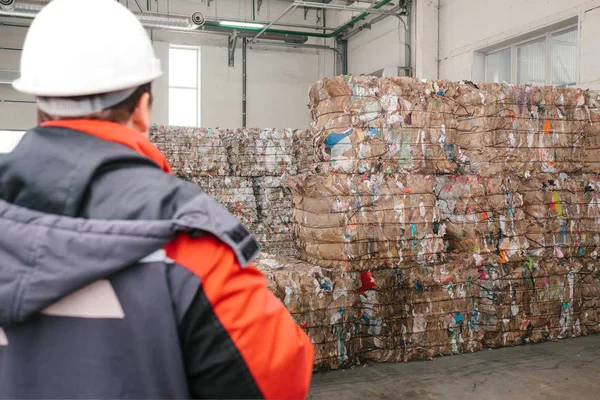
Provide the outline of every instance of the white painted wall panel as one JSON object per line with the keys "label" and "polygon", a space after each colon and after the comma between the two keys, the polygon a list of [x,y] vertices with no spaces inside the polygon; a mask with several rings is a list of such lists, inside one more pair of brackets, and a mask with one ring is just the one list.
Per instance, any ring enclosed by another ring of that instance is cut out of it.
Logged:
{"label": "white painted wall panel", "polygon": [[8,130],[26,130],[36,125],[36,108],[34,103],[16,103],[0,102],[0,128]]}
{"label": "white painted wall panel", "polygon": [[481,49],[492,48],[526,36],[531,33],[577,18],[580,24],[579,63],[580,75],[579,86],[594,88],[600,87],[600,54],[597,49],[597,39],[600,34],[600,0],[505,0],[501,1],[475,0],[440,0],[440,41],[439,45],[440,59],[439,66],[440,78],[455,79],[479,79],[481,75],[474,64],[480,62],[472,53]]}
{"label": "white painted wall panel", "polygon": [[597,44],[600,37],[600,8],[586,11],[581,22],[580,51],[580,85],[592,88],[598,88],[600,80],[600,52]]}
{"label": "white painted wall panel", "polygon": [[248,119],[247,123],[249,127],[308,128],[310,121],[309,112],[307,107],[308,99],[308,91],[311,85],[319,79],[319,56],[313,52],[293,52],[252,49],[248,53]]}
{"label": "white painted wall panel", "polygon": [[27,27],[23,27],[13,26],[17,24],[4,25],[0,24],[0,47],[15,48],[22,49],[23,44],[27,30]]}
{"label": "white painted wall panel", "polygon": [[[35,104],[32,103],[34,99],[30,96],[24,95],[14,90],[11,85],[0,84],[0,129],[25,130],[30,128],[36,124],[36,117]],[[18,71],[21,56],[21,52],[27,28],[15,26],[0,25],[0,69],[5,69]]]}
{"label": "white painted wall panel", "polygon": [[228,67],[227,47],[206,46],[201,48],[201,105],[202,125],[208,127],[236,128],[242,126],[242,80],[241,49],[237,49],[235,53],[235,67]]}
{"label": "white painted wall panel", "polygon": [[415,29],[415,33],[413,43],[414,62],[412,64],[415,71],[415,76],[430,79],[434,79],[438,77],[439,26],[439,0],[419,0],[414,6],[413,22]]}
{"label": "white painted wall panel", "polygon": [[385,67],[398,66],[404,66],[405,60],[405,47],[403,44],[405,37],[404,25],[396,17],[389,17],[372,26],[371,30],[366,30],[350,38],[348,45],[348,72],[356,75],[365,74],[369,74]]}
{"label": "white painted wall panel", "polygon": [[[308,91],[311,85],[323,76],[331,76],[333,72],[335,52],[311,49],[290,49],[283,47],[253,45],[248,47],[247,60],[248,64],[247,125],[255,127],[281,127],[304,128],[309,126],[310,120],[306,105],[308,101]],[[156,50],[158,40],[168,49],[169,43],[184,45],[201,46],[201,106],[202,126],[231,128],[240,127],[242,123],[242,54],[239,41],[234,57],[234,67],[228,67],[227,39],[220,36],[197,34],[179,34],[171,32],[153,31]],[[168,62],[168,50],[160,57],[163,64]],[[156,95],[161,96],[157,86]],[[166,90],[162,96],[166,98]],[[156,110],[160,107],[157,103]]]}

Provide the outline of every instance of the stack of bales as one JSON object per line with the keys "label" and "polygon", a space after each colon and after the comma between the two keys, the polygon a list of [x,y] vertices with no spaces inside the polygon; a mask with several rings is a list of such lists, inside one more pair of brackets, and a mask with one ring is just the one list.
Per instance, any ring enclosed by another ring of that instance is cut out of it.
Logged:
{"label": "stack of bales", "polygon": [[269,287],[282,300],[316,345],[315,367],[324,369],[337,368],[364,360],[403,361],[576,336],[600,330],[600,274],[596,266],[600,244],[600,104],[598,93],[575,89],[422,80],[403,78],[342,77],[320,80],[310,89],[310,105],[313,122],[310,130],[216,130],[164,128],[152,137],[167,155],[177,173],[199,184],[243,221],[259,239],[266,253],[256,263],[268,278]]}
{"label": "stack of bales", "polygon": [[[356,310],[346,320],[346,353],[350,360],[370,358],[382,361],[426,358],[462,350],[462,344],[447,337],[446,329],[459,329],[447,318],[449,309],[465,315],[469,307],[465,296],[457,297],[454,288],[435,280],[439,276],[431,272],[445,264],[444,241],[445,228],[435,194],[436,181],[434,173],[451,171],[455,167],[452,163],[455,151],[445,144],[444,129],[428,129],[444,115],[437,105],[418,95],[414,85],[425,89],[426,85],[417,81],[385,80],[369,77],[340,77],[318,81],[310,90],[311,112],[313,119],[310,145],[314,147],[314,172],[290,178],[287,183],[293,193],[294,209],[294,233],[300,258],[308,262],[346,273],[355,278],[358,296],[353,304],[346,304],[346,309]],[[338,366],[346,360],[340,355]],[[318,347],[320,338],[313,338]],[[430,107],[435,114],[427,114]]]}
{"label": "stack of bales", "polygon": [[292,243],[291,228],[291,195],[282,183],[283,177],[289,174],[295,174],[297,169],[294,151],[294,132],[289,129],[241,129],[233,130],[153,126],[150,133],[150,139],[166,156],[175,174],[198,185],[209,195],[221,204],[234,215],[254,234],[264,251],[280,255],[293,256],[296,252]]}
{"label": "stack of bales", "polygon": [[[589,268],[595,269],[589,257],[594,252],[600,238],[594,239],[600,221],[595,216],[593,192],[598,171],[590,168],[591,175],[582,174],[586,169],[586,140],[594,130],[589,93],[579,89],[482,84],[462,101],[469,115],[457,118],[456,144],[463,156],[459,161],[459,168],[471,178],[486,182],[486,214],[495,213],[498,225],[490,224],[490,233],[498,235],[496,251],[479,258],[480,290],[478,309],[485,333],[484,344],[491,347],[528,343],[580,335],[595,329],[595,316],[586,311],[583,302],[590,287]],[[496,196],[505,195],[504,207],[499,201],[492,201],[494,187],[499,188],[495,182],[502,181]],[[440,199],[449,198],[442,193]]]}
{"label": "stack of bales", "polygon": [[593,261],[598,255],[600,220],[597,195],[598,171],[595,140],[598,130],[597,96],[584,90],[420,80],[405,78],[342,77],[318,81],[310,90],[313,124],[308,145],[314,146],[312,174],[300,175],[287,180],[294,196],[294,230],[300,259],[355,276],[358,303],[345,305],[345,309],[360,310],[346,318],[346,356],[382,361],[407,360],[545,340],[574,336],[597,330],[596,305],[598,278]]}

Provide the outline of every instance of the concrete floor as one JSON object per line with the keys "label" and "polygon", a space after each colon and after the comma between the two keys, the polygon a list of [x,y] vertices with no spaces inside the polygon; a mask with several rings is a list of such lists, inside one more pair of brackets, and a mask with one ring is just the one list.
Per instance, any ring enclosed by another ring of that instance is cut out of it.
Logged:
{"label": "concrete floor", "polygon": [[555,343],[547,343],[494,350],[487,350],[477,353],[439,358],[434,361],[413,362],[401,364],[374,364],[349,370],[314,374],[310,398],[314,400],[321,399],[367,400],[376,399],[476,399],[480,400],[497,399],[600,399],[600,334],[588,337],[565,340]]}

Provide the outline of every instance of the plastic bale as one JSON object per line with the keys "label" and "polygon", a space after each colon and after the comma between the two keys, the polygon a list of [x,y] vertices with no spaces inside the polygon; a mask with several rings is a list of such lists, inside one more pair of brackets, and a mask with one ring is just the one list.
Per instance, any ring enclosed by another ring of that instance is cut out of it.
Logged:
{"label": "plastic bale", "polygon": [[233,175],[245,177],[280,176],[284,174],[296,174],[296,163],[294,159],[294,152],[293,131],[289,129],[263,129],[236,129],[228,137],[226,142],[228,150],[228,161]]}
{"label": "plastic bale", "polygon": [[190,128],[169,126],[169,127],[153,125],[150,129],[149,134],[150,141],[156,145],[166,157],[174,173],[180,176],[190,177],[207,176],[223,177],[229,175],[229,167],[227,157],[227,151],[225,143],[229,134],[228,130],[218,129]]}
{"label": "plastic bale", "polygon": [[239,220],[250,232],[254,232],[258,221],[258,216],[256,202],[251,178],[227,177],[216,179],[208,177],[189,177],[188,180],[196,184],[206,192],[210,196],[219,203]]}
{"label": "plastic bale", "polygon": [[286,257],[295,257],[297,254],[294,243],[292,223],[293,205],[291,192],[283,184],[284,177],[275,177],[266,176],[253,178],[253,187],[256,200],[258,221],[254,236],[260,241],[262,251],[273,254]]}

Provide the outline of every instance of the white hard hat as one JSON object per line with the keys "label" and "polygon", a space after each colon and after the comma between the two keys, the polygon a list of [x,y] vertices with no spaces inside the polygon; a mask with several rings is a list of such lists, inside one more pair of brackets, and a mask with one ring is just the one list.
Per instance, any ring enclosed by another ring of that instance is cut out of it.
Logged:
{"label": "white hard hat", "polygon": [[[21,77],[12,83],[15,90],[43,98],[72,97],[109,93],[120,94],[116,97],[123,97],[127,92],[134,93],[131,89],[152,81],[162,74],[159,60],[155,56],[151,42],[145,30],[134,14],[115,0],[53,0],[41,10],[30,27],[26,37],[21,60]],[[106,102],[99,102],[106,108]]]}

